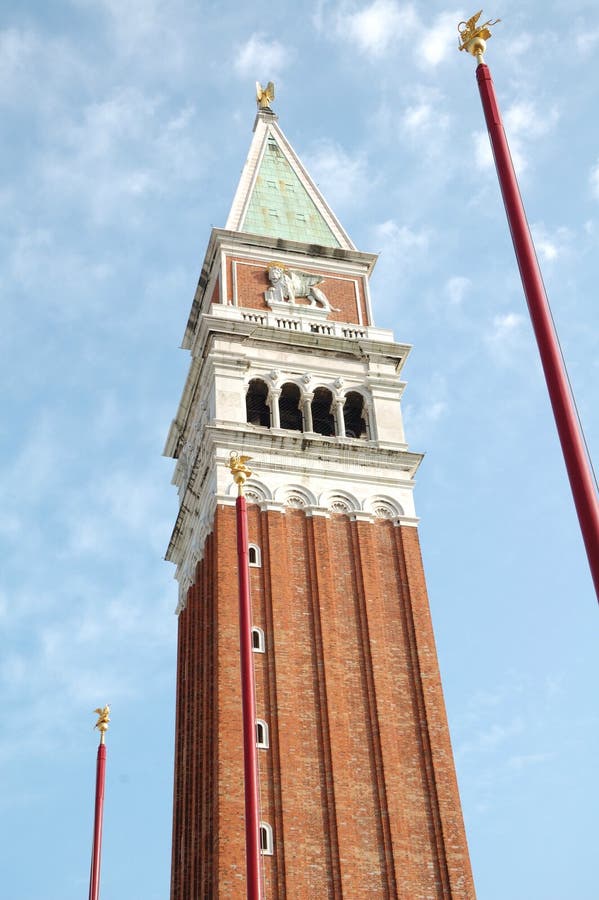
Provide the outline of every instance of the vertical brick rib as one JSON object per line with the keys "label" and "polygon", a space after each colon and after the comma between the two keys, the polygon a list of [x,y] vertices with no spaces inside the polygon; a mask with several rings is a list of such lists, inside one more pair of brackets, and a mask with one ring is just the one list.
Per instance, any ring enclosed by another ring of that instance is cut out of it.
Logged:
{"label": "vertical brick rib", "polygon": [[[325,572],[330,573],[329,545],[327,540],[321,541],[318,547],[315,531],[315,517],[305,518],[306,548],[310,575],[309,596],[311,604],[311,620],[315,665],[315,685],[319,724],[318,742],[323,776],[323,806],[327,860],[329,872],[329,897],[337,899],[343,897],[332,759],[329,715],[320,608],[320,599],[323,592],[332,595],[331,585],[326,583]],[[319,525],[324,525],[327,520],[319,519]]]}
{"label": "vertical brick rib", "polygon": [[375,681],[371,648],[364,574],[368,572],[371,577],[376,577],[376,568],[372,566],[373,553],[369,553],[370,559],[364,558],[363,545],[365,540],[372,537],[371,525],[368,531],[359,531],[357,522],[349,523],[352,551],[353,575],[356,588],[355,596],[357,619],[360,636],[361,663],[365,680],[369,729],[369,746],[374,786],[376,793],[378,811],[377,828],[382,870],[388,898],[398,898],[396,882],[392,838],[390,826],[381,739],[379,724]]}
{"label": "vertical brick rib", "polygon": [[190,801],[190,820],[192,832],[189,842],[189,873],[190,897],[196,894],[201,871],[201,827],[200,786],[202,773],[201,742],[203,730],[201,715],[202,686],[201,679],[201,645],[203,610],[204,600],[199,568],[196,566],[193,594],[192,620],[193,624],[190,636],[191,659],[190,676],[191,717],[190,730],[190,741],[192,745],[192,765],[188,777],[188,790]]}
{"label": "vertical brick rib", "polygon": [[[285,854],[284,841],[279,837],[283,835],[283,817],[282,813],[283,803],[281,787],[281,761],[277,709],[278,711],[276,660],[273,650],[275,638],[273,620],[273,586],[271,561],[274,550],[271,546],[271,514],[262,511],[259,518],[260,544],[262,552],[262,565],[265,639],[266,647],[266,677],[265,694],[267,702],[266,711],[269,725],[270,745],[270,787],[272,792],[273,828],[275,839],[272,880],[277,900],[286,900],[285,876]],[[280,521],[281,516],[277,514]]]}
{"label": "vertical brick rib", "polygon": [[206,838],[206,845],[210,863],[206,885],[206,897],[218,897],[220,811],[218,801],[219,743],[216,739],[218,723],[219,686],[217,676],[217,664],[219,621],[216,576],[217,571],[218,531],[218,510],[215,517],[213,534],[209,536],[207,584],[209,603],[207,635],[208,661],[207,677],[208,693],[208,718],[210,738],[208,753],[209,762],[205,801],[207,810],[206,824],[209,831]]}
{"label": "vertical brick rib", "polygon": [[192,588],[189,598],[189,616],[187,630],[187,648],[188,664],[186,668],[185,707],[186,729],[184,743],[184,770],[183,803],[184,811],[182,853],[181,863],[183,884],[182,900],[189,900],[192,887],[189,880],[190,872],[190,847],[193,824],[191,817],[191,794],[189,790],[189,781],[193,766],[193,734],[192,730],[193,714],[191,690],[193,666],[193,618],[195,611],[195,588]]}
{"label": "vertical brick rib", "polygon": [[199,805],[197,826],[199,835],[199,844],[198,877],[195,888],[198,896],[206,896],[206,885],[210,883],[210,799],[208,791],[208,785],[210,758],[210,699],[211,687],[208,674],[210,637],[209,620],[213,599],[210,588],[212,563],[211,554],[211,542],[207,540],[203,560],[198,567],[201,578],[201,591],[199,599],[200,611],[200,621],[199,632],[196,638],[196,652],[200,655],[199,666],[200,700],[200,739],[198,743],[199,755],[197,765],[200,770],[199,789]]}
{"label": "vertical brick rib", "polygon": [[421,739],[420,744],[426,788],[425,795],[429,810],[436,852],[434,856],[441,897],[446,898],[452,897],[440,810],[430,733],[419,654],[409,578],[406,565],[401,529],[396,527],[394,544],[396,563],[399,572],[403,593],[401,608],[405,623],[407,638],[407,650],[410,660],[415,702]]}
{"label": "vertical brick rib", "polygon": [[179,862],[182,832],[181,823],[181,801],[183,772],[180,736],[184,733],[185,723],[183,705],[183,684],[186,662],[185,621],[185,609],[178,618],[177,682],[175,730],[175,764],[173,794],[173,826],[171,866],[171,900],[180,900],[180,866]]}

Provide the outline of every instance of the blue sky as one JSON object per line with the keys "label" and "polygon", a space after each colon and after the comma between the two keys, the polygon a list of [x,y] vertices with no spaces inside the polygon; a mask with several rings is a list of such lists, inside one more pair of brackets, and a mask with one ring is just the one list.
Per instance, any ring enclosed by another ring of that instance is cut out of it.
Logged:
{"label": "blue sky", "polygon": [[[87,892],[96,742],[93,708],[111,702],[102,900],[151,900],[168,897],[172,774],[177,590],[172,567],[162,560],[177,510],[171,463],[160,455],[189,361],[180,344],[211,226],[223,226],[252,135],[254,80],[276,80],[279,123],[359,249],[382,253],[372,281],[376,322],[415,347],[408,364],[404,410],[410,447],[426,453],[416,492],[421,538],[474,874],[481,900],[589,900],[596,897],[597,716],[597,607],[529,324],[483,124],[472,59],[457,52],[456,24],[476,9],[388,0],[247,5],[169,0],[62,0],[2,5],[0,23],[0,106],[4,134],[0,150],[1,353],[0,592],[2,739],[0,746],[0,831],[3,895],[8,900],[74,900]],[[597,459],[599,366],[596,286],[599,258],[598,30],[585,2],[503,2],[484,14],[502,17],[487,51],[559,332],[592,455]]]}

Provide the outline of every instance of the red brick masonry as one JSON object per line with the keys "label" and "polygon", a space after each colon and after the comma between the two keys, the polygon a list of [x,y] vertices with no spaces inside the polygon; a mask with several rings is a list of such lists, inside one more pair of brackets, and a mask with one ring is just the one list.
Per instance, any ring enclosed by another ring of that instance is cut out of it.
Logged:
{"label": "red brick masonry", "polygon": [[[274,828],[274,855],[263,857],[267,899],[304,900],[371,897],[419,900],[475,898],[416,529],[395,526],[390,522],[351,522],[347,516],[309,517],[300,509],[264,512],[250,505],[250,540],[261,548],[262,566],[251,570],[254,624],[265,630],[266,654],[255,653],[258,716],[269,724],[270,749],[260,750],[261,818]],[[176,742],[172,900],[199,900],[205,898],[245,899],[242,745],[234,508],[220,506],[186,607],[180,615]]]}

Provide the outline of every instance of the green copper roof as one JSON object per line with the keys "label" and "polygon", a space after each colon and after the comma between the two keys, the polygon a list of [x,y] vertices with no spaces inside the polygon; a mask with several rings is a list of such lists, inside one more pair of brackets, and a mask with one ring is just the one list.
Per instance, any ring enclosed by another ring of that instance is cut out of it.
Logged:
{"label": "green copper roof", "polygon": [[273,137],[269,136],[264,154],[245,216],[240,230],[250,233],[327,246],[340,247],[339,243],[276,142]]}

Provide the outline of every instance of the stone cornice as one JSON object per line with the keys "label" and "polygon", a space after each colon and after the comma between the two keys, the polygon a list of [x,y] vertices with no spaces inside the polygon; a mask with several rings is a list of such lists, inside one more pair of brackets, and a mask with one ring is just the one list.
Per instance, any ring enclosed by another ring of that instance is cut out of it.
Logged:
{"label": "stone cornice", "polygon": [[[348,439],[342,440],[320,436],[309,437],[295,432],[277,433],[249,425],[241,427],[235,423],[219,423],[206,426],[181,497],[181,504],[165,558],[181,566],[185,559],[187,542],[193,529],[186,527],[190,523],[203,519],[215,496],[229,498],[234,502],[234,496],[218,490],[217,470],[227,471],[228,454],[233,450],[252,456],[256,461],[260,484],[266,487],[271,479],[278,484],[283,480],[291,486],[316,479],[323,485],[330,482],[330,491],[352,496],[356,482],[362,486],[365,497],[387,496],[398,489],[412,491],[414,483],[414,475],[424,455],[408,451],[404,446],[382,448],[379,443]],[[284,508],[285,500],[265,494],[261,499],[272,508]],[[307,508],[326,513],[329,507],[318,502],[306,502]],[[348,511],[371,513],[368,509],[351,509],[351,503]],[[406,521],[412,523],[414,517],[407,515]]]}

